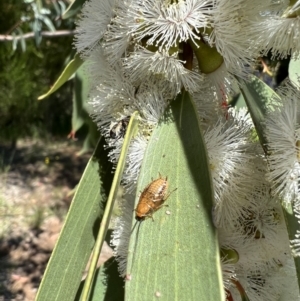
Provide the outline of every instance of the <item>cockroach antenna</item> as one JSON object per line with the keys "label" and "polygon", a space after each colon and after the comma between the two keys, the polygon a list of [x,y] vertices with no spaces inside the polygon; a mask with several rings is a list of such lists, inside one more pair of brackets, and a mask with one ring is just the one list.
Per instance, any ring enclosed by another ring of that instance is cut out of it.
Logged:
{"label": "cockroach antenna", "polygon": [[[134,244],[133,254],[132,259],[131,271],[133,270],[133,266],[135,261],[135,257],[137,246],[138,239],[140,227],[143,220],[136,220],[136,221],[131,231],[130,236],[131,236],[134,231],[134,228],[135,230],[137,224],[139,224],[137,230],[135,238],[136,238]],[[130,273],[131,275],[131,272]]]}

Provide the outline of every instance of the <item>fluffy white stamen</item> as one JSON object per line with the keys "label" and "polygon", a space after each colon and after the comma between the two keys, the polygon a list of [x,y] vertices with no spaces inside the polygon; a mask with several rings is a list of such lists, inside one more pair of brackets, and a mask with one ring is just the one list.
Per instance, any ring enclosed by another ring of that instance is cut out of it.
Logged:
{"label": "fluffy white stamen", "polygon": [[184,1],[180,0],[171,4],[168,2],[157,0],[139,0],[132,2],[129,12],[135,22],[131,26],[131,33],[136,40],[140,41],[144,38],[147,38],[147,44],[158,46],[167,50],[174,46],[177,46],[179,42],[187,41],[189,39],[193,40],[199,38],[195,32],[206,27],[207,25],[207,15],[210,10],[208,5],[209,1],[199,0],[188,0]]}
{"label": "fluffy white stamen", "polygon": [[113,9],[115,4],[115,0],[92,0],[85,2],[82,13],[81,19],[77,22],[77,26],[75,38],[75,45],[79,53],[86,59],[95,47],[103,36],[114,14]]}

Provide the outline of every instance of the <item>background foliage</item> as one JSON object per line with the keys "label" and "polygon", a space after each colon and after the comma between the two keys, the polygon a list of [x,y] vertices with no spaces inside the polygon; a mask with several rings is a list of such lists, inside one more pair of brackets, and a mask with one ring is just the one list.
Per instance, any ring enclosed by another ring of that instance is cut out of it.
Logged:
{"label": "background foliage", "polygon": [[[1,127],[0,138],[3,141],[14,141],[19,138],[26,136],[44,136],[51,135],[66,136],[70,130],[71,116],[72,81],[65,84],[58,92],[41,102],[37,101],[38,96],[44,93],[53,83],[60,73],[69,58],[72,51],[72,42],[73,36],[67,37],[43,38],[40,44],[36,46],[35,39],[30,39],[26,40],[26,51],[23,51],[20,42],[14,52],[12,42],[2,42],[0,49],[0,80],[1,84],[0,91],[0,129]],[[29,16],[33,14],[29,5],[18,0],[0,1],[0,10],[1,34],[10,33],[10,30],[18,24],[21,18],[24,13]],[[74,29],[74,20],[62,20],[58,29]],[[19,25],[23,32],[31,31],[30,24],[26,22]]]}

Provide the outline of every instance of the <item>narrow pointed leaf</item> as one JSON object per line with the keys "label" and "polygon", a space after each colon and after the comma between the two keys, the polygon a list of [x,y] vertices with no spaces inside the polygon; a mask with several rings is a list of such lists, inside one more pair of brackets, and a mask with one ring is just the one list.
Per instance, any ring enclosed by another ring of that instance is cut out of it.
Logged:
{"label": "narrow pointed leaf", "polygon": [[90,115],[89,117],[88,104],[88,99],[89,85],[88,78],[86,75],[84,67],[85,67],[85,63],[81,66],[80,66],[76,73],[74,80],[73,104],[72,117],[72,131],[75,132],[79,130],[85,123],[92,122]]}
{"label": "narrow pointed leaf", "polygon": [[267,152],[267,143],[266,139],[264,135],[264,123],[266,114],[272,110],[273,110],[275,104],[276,98],[279,100],[279,96],[268,86],[262,81],[253,75],[249,81],[242,80],[237,78],[240,83],[240,87],[245,101],[250,112],[251,116],[256,128],[259,139],[264,150]]}
{"label": "narrow pointed leaf", "polygon": [[95,123],[91,118],[89,114],[88,102],[89,82],[84,69],[85,65],[84,63],[77,71],[74,80],[73,99],[72,122],[72,132],[76,137],[76,132],[84,125],[88,125],[88,132],[83,144],[83,146],[79,154],[82,154],[94,148],[99,138],[99,132]]}
{"label": "narrow pointed leaf", "polygon": [[[120,301],[124,300],[124,280],[119,274],[117,262],[114,257],[112,257],[102,265],[96,271],[92,286],[90,295],[88,301]],[[82,299],[80,298],[84,284],[84,280],[80,286],[79,290],[74,301],[81,301]],[[111,239],[112,230],[109,229],[106,236],[105,241],[109,243]]]}
{"label": "narrow pointed leaf", "polygon": [[78,12],[81,10],[82,6],[85,1],[86,0],[74,0],[68,7],[62,16],[62,19],[67,19],[73,16]]}
{"label": "narrow pointed leaf", "polygon": [[[224,294],[220,264],[220,258],[216,230],[212,222],[213,192],[206,151],[197,116],[189,95],[185,92],[177,97],[171,104],[165,115],[151,136],[144,158],[138,182],[138,192],[142,191],[154,179],[158,178],[160,173],[162,177],[167,177],[169,182],[169,191],[176,190],[172,192],[166,203],[169,207],[163,207],[153,214],[154,222],[149,218],[141,222],[139,231],[134,231],[131,237],[127,270],[127,280],[125,290],[125,300],[157,300],[159,296],[163,300],[224,300]],[[137,204],[139,195],[135,198]]]}
{"label": "narrow pointed leaf", "polygon": [[238,93],[240,94],[237,94],[229,104],[232,107],[236,107],[234,108],[239,109],[246,108],[246,104],[243,96],[242,93]]}
{"label": "narrow pointed leaf", "polygon": [[124,300],[124,279],[120,277],[117,263],[115,258],[111,258],[102,266],[96,272],[94,281],[89,301],[120,301]]}
{"label": "narrow pointed leaf", "polygon": [[136,135],[138,127],[138,122],[136,118],[138,113],[136,110],[132,115],[127,129],[117,166],[110,191],[105,209],[99,230],[92,257],[91,262],[88,273],[83,290],[81,301],[88,301],[89,299],[90,290],[92,286],[97,264],[98,258],[106,235],[110,220],[113,209],[114,203],[117,196],[125,165],[126,161],[127,152],[132,138]]}
{"label": "narrow pointed leaf", "polygon": [[71,60],[57,80],[48,92],[38,97],[38,100],[41,100],[47,97],[54,92],[60,88],[64,83],[68,81],[71,76],[76,72],[78,68],[82,65],[83,61],[80,57],[79,54],[76,54],[73,60]]}
{"label": "narrow pointed leaf", "polygon": [[56,30],[56,29],[52,22],[50,18],[44,15],[42,18],[41,18],[44,23],[50,31],[55,32]]}
{"label": "narrow pointed leaf", "polygon": [[95,236],[99,227],[101,217],[103,213],[104,204],[107,198],[112,179],[112,166],[107,159],[107,151],[103,147],[104,141],[103,137],[99,143],[94,154],[88,163],[80,182],[70,208],[58,241],[52,254],[50,259],[37,295],[36,301],[73,301],[80,283],[83,271],[85,268],[95,242]]}

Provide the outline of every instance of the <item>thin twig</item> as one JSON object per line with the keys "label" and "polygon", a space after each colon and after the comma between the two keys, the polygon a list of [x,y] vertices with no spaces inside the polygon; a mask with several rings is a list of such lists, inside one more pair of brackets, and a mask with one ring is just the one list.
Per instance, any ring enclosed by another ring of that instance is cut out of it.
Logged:
{"label": "thin twig", "polygon": [[[54,31],[56,32],[48,31],[44,31],[40,32],[40,35],[44,37],[51,37],[49,38],[57,37],[70,36],[75,34],[75,30],[62,30],[58,31]],[[23,35],[19,35],[15,36],[11,35],[0,35],[0,42],[11,41],[15,40],[28,39],[33,38],[35,35],[34,31]]]}

